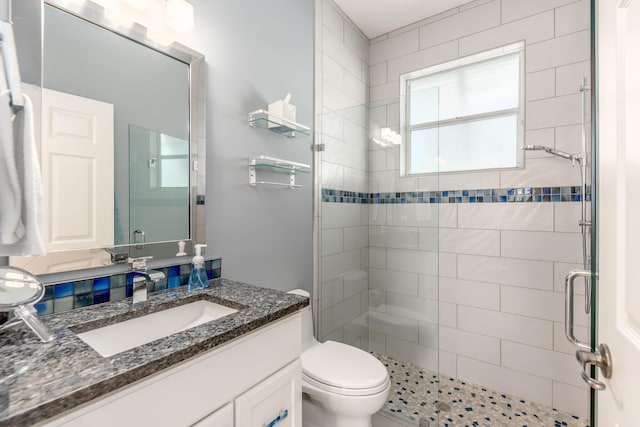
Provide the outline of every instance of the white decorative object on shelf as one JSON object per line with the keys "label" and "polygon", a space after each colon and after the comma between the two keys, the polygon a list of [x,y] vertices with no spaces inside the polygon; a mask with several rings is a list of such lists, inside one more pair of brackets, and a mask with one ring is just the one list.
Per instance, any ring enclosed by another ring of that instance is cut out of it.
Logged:
{"label": "white decorative object on shelf", "polygon": [[[249,159],[249,182],[251,186],[255,186],[259,184],[264,185],[282,186],[291,189],[301,188],[301,185],[295,184],[295,178],[297,173],[310,173],[310,165],[279,159],[262,155],[257,157]],[[287,183],[282,182],[260,181],[257,180],[257,169],[271,170],[271,171],[289,174],[289,182]]]}
{"label": "white decorative object on shelf", "polygon": [[253,127],[261,127],[284,135],[290,138],[296,137],[296,132],[307,136],[310,135],[310,128],[281,116],[277,114],[273,114],[266,110],[261,109],[252,112],[248,114],[248,124]]}
{"label": "white decorative object on shelf", "polygon": [[285,98],[281,100],[278,100],[268,105],[268,113],[270,117],[281,117],[287,122],[285,123],[278,123],[270,122],[267,127],[271,128],[281,126],[287,123],[296,123],[296,106],[290,103],[291,94],[287,94]]}

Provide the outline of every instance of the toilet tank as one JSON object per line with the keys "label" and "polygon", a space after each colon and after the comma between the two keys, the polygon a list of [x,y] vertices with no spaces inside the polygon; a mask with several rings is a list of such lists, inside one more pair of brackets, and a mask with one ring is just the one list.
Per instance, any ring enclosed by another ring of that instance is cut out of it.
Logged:
{"label": "toilet tank", "polygon": [[[313,324],[313,320],[311,306],[311,300],[310,304],[302,310],[302,348],[303,352],[312,346],[318,343],[314,337]],[[309,298],[310,296],[309,292],[302,289],[294,289],[286,292],[290,294],[300,295]]]}

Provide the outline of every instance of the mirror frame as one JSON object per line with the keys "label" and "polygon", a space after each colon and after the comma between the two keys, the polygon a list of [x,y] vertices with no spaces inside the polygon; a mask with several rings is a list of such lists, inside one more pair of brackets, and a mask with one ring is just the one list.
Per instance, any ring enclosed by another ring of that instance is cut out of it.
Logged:
{"label": "mirror frame", "polygon": [[[166,45],[161,45],[148,37],[146,28],[136,23],[129,27],[123,27],[106,17],[102,8],[96,4],[86,1],[79,5],[66,0],[42,0],[41,9],[48,5],[121,36],[187,64],[189,68],[189,188],[190,211],[189,238],[184,240],[186,244],[185,249],[188,255],[192,255],[194,243],[205,242],[205,211],[206,169],[206,143],[205,122],[206,90],[204,55],[176,42]],[[67,262],[72,263],[77,260],[77,265],[63,270],[42,271],[35,265],[24,266],[22,262],[16,263],[35,274],[48,274],[110,266],[124,263],[128,257],[152,256],[157,260],[175,257],[178,247],[176,241],[146,243],[141,247],[133,243],[106,248],[101,248],[65,251],[46,254],[41,258],[55,260],[57,254]],[[95,265],[86,265],[81,260],[94,259],[99,263]],[[44,19],[41,19],[42,30],[44,39]],[[25,257],[10,257],[10,264],[14,265],[14,258]]]}

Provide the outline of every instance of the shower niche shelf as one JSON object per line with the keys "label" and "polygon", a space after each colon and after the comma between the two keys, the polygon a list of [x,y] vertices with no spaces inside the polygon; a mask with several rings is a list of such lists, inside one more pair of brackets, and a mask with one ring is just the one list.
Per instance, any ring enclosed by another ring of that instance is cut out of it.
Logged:
{"label": "shower niche shelf", "polygon": [[248,114],[248,125],[255,128],[263,128],[281,134],[290,138],[295,138],[298,133],[306,136],[310,136],[310,128],[301,124],[289,120],[274,114],[270,114],[267,110],[261,109],[252,112]]}
{"label": "shower niche shelf", "polygon": [[[292,190],[303,187],[296,183],[296,175],[300,173],[310,173],[310,165],[290,161],[262,155],[249,159],[249,182],[250,186],[265,185],[287,187]],[[258,170],[275,172],[289,175],[289,182],[258,181],[257,177]]]}

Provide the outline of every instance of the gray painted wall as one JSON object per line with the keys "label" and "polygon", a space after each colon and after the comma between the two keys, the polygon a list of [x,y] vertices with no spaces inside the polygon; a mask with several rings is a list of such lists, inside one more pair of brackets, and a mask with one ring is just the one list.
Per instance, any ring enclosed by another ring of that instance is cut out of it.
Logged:
{"label": "gray painted wall", "polygon": [[[205,54],[207,64],[207,189],[206,198],[208,254],[222,256],[223,277],[282,290],[299,287],[312,291],[312,181],[310,173],[297,178],[303,188],[298,190],[261,186],[253,188],[248,185],[247,158],[262,154],[308,164],[312,163],[311,137],[287,138],[263,129],[253,129],[247,125],[247,114],[291,93],[292,103],[297,105],[297,120],[309,127],[312,123],[313,95],[313,0],[241,0],[235,1],[213,0],[192,0],[195,10],[195,32],[182,42]],[[287,181],[287,175],[281,175],[280,179]]]}
{"label": "gray painted wall", "polygon": [[9,15],[9,1],[11,0],[0,0],[0,20],[2,20],[7,21],[9,18],[8,13]]}
{"label": "gray painted wall", "polygon": [[[41,39],[40,35],[41,9],[41,3],[37,0],[0,0],[0,19],[6,21],[12,20],[17,49],[22,81],[30,84],[39,85],[41,74],[41,70],[40,65],[41,61],[40,48]],[[28,54],[20,54],[20,52],[28,52]],[[12,4],[12,9],[8,6]]]}

